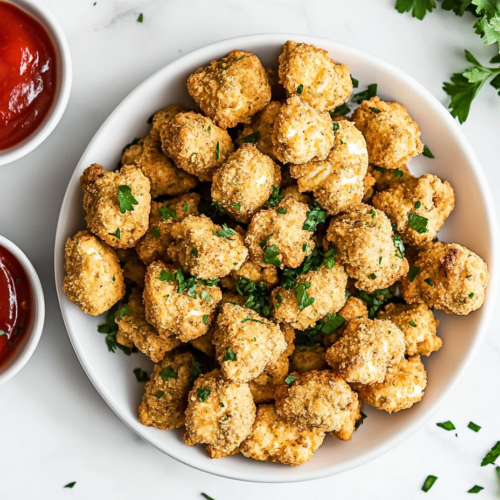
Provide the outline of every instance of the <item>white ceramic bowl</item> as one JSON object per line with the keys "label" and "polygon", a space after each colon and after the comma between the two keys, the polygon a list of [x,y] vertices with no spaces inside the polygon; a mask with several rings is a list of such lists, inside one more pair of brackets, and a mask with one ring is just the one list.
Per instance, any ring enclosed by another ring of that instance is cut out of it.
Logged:
{"label": "white ceramic bowl", "polygon": [[7,362],[0,367],[0,385],[6,382],[19,372],[28,362],[35,350],[41,337],[44,324],[45,314],[45,306],[43,290],[38,276],[33,266],[21,249],[5,237],[0,236],[0,246],[5,248],[18,260],[28,277],[30,285],[32,297],[32,315],[29,330],[25,332],[24,337],[21,342],[16,348],[15,352],[8,358]]}
{"label": "white ceramic bowl", "polygon": [[[162,451],[184,463],[201,470],[230,478],[263,482],[286,482],[307,480],[335,474],[355,467],[382,454],[405,439],[425,423],[457,383],[485,336],[494,305],[498,282],[497,260],[498,232],[493,202],[481,167],[455,121],[444,107],[424,88],[400,70],[373,56],[330,40],[294,34],[262,34],[221,41],[202,48],[179,59],[160,70],[135,89],[113,112],[98,131],[84,153],[71,179],[61,208],[55,243],[55,278],[61,309],[72,344],[86,372],[98,391],[120,418],[139,435]],[[490,281],[483,308],[465,318],[437,313],[440,320],[439,333],[444,341],[443,349],[424,360],[428,373],[428,387],[423,401],[410,410],[391,415],[366,406],[364,410],[368,417],[349,443],[328,437],[310,462],[294,468],[234,456],[220,460],[210,460],[202,446],[186,447],[182,440],[183,430],[167,432],[143,426],[138,422],[137,411],[144,387],[136,381],[132,370],[139,366],[151,373],[152,365],[146,357],[138,354],[128,357],[119,352],[108,354],[103,336],[95,329],[103,320],[85,315],[62,292],[65,239],[85,227],[79,177],[90,164],[98,162],[108,169],[114,169],[120,158],[122,147],[135,137],[144,136],[148,131],[147,119],[155,110],[172,103],[194,106],[186,88],[186,79],[195,69],[225,55],[235,48],[257,53],[265,66],[276,66],[283,44],[289,39],[310,43],[328,50],[333,60],[350,65],[351,72],[360,82],[360,88],[377,81],[381,99],[398,100],[405,105],[422,130],[422,137],[437,158],[433,160],[421,156],[411,162],[410,168],[417,176],[430,171],[450,181],[456,191],[457,207],[439,234],[442,241],[462,243],[484,258],[489,265]]]}
{"label": "white ceramic bowl", "polygon": [[53,103],[44,120],[34,132],[16,145],[0,152],[0,166],[10,163],[28,154],[41,144],[52,132],[59,122],[66,108],[70,95],[72,83],[72,66],[70,50],[64,33],[58,22],[48,9],[38,3],[27,0],[4,0],[18,7],[34,18],[45,28],[53,43],[56,55],[57,78],[56,87]]}

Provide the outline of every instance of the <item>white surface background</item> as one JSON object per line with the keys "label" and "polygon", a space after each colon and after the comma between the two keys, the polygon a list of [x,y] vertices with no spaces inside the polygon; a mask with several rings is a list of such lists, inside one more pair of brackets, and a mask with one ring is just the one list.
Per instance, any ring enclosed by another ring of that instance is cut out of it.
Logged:
{"label": "white surface background", "polygon": [[[91,385],[72,350],[60,314],[53,281],[53,242],[59,210],[69,177],[90,139],[114,107],[142,80],[179,56],[217,40],[247,34],[267,32],[294,32],[331,38],[356,47],[388,60],[421,82],[444,104],[448,99],[440,87],[452,72],[464,69],[463,48],[469,48],[483,63],[496,53],[493,47],[486,48],[472,30],[473,18],[469,15],[460,18],[439,9],[422,22],[394,11],[394,0],[98,0],[95,7],[92,0],[37,0],[49,7],[65,29],[73,56],[74,84],[69,106],[58,128],[42,146],[20,161],[0,168],[0,232],[24,249],[40,275],[46,294],[47,316],[45,330],[36,353],[22,372],[0,389],[0,499],[5,500],[73,498],[80,499],[140,498],[199,499],[202,491],[219,500],[334,498],[345,500],[370,497],[399,500],[424,497],[420,488],[428,473],[440,477],[427,497],[453,499],[469,498],[466,491],[477,483],[486,489],[479,494],[482,499],[500,498],[500,485],[493,466],[480,467],[481,459],[500,437],[500,339],[497,333],[500,313],[493,319],[488,338],[464,379],[432,420],[409,440],[381,458],[348,473],[318,481],[286,485],[262,485],[228,480],[202,473],[174,461],[138,438],[113,414]],[[500,157],[500,99],[489,85],[482,90],[463,129],[478,156],[493,189],[500,178],[497,164]],[[434,423],[452,419],[458,430],[458,437],[437,427]],[[483,427],[477,435],[465,427],[470,420]],[[61,488],[70,481],[78,481],[73,490]],[[140,12],[144,13],[144,24],[135,22]]]}

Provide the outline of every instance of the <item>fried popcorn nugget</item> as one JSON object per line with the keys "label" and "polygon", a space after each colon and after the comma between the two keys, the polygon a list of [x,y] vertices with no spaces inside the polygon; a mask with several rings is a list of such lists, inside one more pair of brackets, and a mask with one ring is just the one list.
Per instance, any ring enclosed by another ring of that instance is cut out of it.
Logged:
{"label": "fried popcorn nugget", "polygon": [[290,360],[290,371],[301,374],[315,370],[323,370],[328,368],[328,364],[326,363],[325,356],[326,349],[318,343],[314,344],[316,345],[310,346],[296,345]]}
{"label": "fried popcorn nugget", "polygon": [[139,410],[139,421],[144,425],[164,430],[169,430],[183,426],[185,422],[185,412],[188,400],[188,394],[192,383],[190,379],[190,370],[195,357],[189,352],[167,354],[159,363],[155,364],[153,373],[145,386],[145,392]]}
{"label": "fried popcorn nugget", "polygon": [[487,265],[482,258],[462,245],[456,244],[445,244],[438,241],[429,243],[420,249],[409,273],[402,279],[402,291],[404,300],[410,304],[421,302],[432,308],[440,309],[449,314],[466,315],[480,308],[483,304],[489,277]]}
{"label": "fried popcorn nugget", "polygon": [[144,279],[146,271],[146,267],[142,261],[139,258],[135,249],[116,249],[117,256],[122,266],[124,280],[129,280],[135,284],[138,287],[142,289],[144,286]]}
{"label": "fried popcorn nugget", "polygon": [[370,163],[389,169],[397,169],[409,162],[411,158],[422,153],[423,145],[420,139],[420,131],[417,124],[412,120],[405,107],[397,102],[388,102],[382,101],[376,96],[368,100],[363,101],[353,114],[352,119],[357,127],[365,137],[367,145]]}
{"label": "fried popcorn nugget", "polygon": [[277,270],[275,267],[263,267],[258,264],[248,260],[237,270],[233,270],[231,274],[221,279],[221,284],[228,289],[235,290],[236,284],[238,281],[239,277],[245,279],[252,280],[257,284],[262,283],[267,290],[272,289],[279,281]]}
{"label": "fried popcorn nugget", "polygon": [[288,346],[278,324],[271,323],[250,309],[237,305],[225,303],[217,319],[217,327],[215,331],[213,340],[216,350],[216,358],[220,364],[222,374],[230,380],[237,382],[247,382],[259,376],[269,364],[275,364]]}
{"label": "fried popcorn nugget", "polygon": [[161,143],[161,139],[160,134],[161,130],[164,125],[172,122],[176,116],[180,113],[186,113],[190,111],[184,106],[178,105],[173,104],[161,109],[154,114],[152,118],[152,127],[150,133],[151,138],[157,143]]}
{"label": "fried popcorn nugget", "polygon": [[103,170],[101,165],[93,164],[85,170],[80,179],[81,186],[84,192],[83,205],[86,212],[86,219],[89,230],[111,246],[119,248],[127,248],[134,247],[147,230],[151,199],[150,192],[150,182],[142,173],[140,168],[133,165],[125,166],[118,172],[112,172]]}
{"label": "fried popcorn nugget", "polygon": [[185,443],[189,446],[193,446],[198,443],[207,444],[216,457],[220,454],[229,454],[239,447],[242,441],[250,434],[256,414],[256,409],[248,384],[229,381],[223,377],[219,370],[214,370],[199,377],[195,382],[193,387],[188,396],[188,406],[186,412],[186,432],[184,436]]}
{"label": "fried popcorn nugget", "polygon": [[110,308],[125,295],[125,286],[122,271],[115,250],[85,230],[79,232],[72,238],[68,238],[65,245],[65,276],[63,284],[63,289],[70,300],[76,304],[83,312],[95,316],[102,314]]}
{"label": "fried popcorn nugget", "polygon": [[212,118],[216,125],[224,129],[234,127],[239,123],[250,123],[252,116],[265,107],[271,101],[271,88],[265,71],[259,59],[253,53],[235,50],[222,59],[212,61],[209,66],[200,68],[190,75],[187,82],[187,87],[190,94],[200,107],[203,113]]}
{"label": "fried popcorn nugget", "polygon": [[364,193],[364,180],[368,167],[368,156],[365,139],[361,133],[351,122],[345,120],[332,123],[335,132],[333,147],[324,161],[311,161],[307,163],[290,166],[290,174],[298,180],[298,187],[301,192],[311,191],[318,202],[331,215],[349,211],[361,203]]}
{"label": "fried popcorn nugget", "polygon": [[408,263],[396,247],[390,221],[384,213],[367,205],[360,204],[347,214],[339,215],[333,218],[328,229],[327,239],[338,249],[336,259],[339,263],[344,265],[348,274],[356,280],[355,286],[359,289],[369,292],[389,287],[408,273]]}
{"label": "fried popcorn nugget", "polygon": [[270,403],[259,406],[254,424],[250,434],[240,447],[240,453],[246,457],[261,461],[273,462],[293,466],[299,465],[311,459],[313,454],[323,443],[325,433],[317,429],[303,430],[293,424],[289,423],[277,414],[275,406]]}
{"label": "fried popcorn nugget", "polygon": [[334,135],[332,121],[328,112],[318,111],[298,96],[292,96],[282,106],[275,120],[272,137],[273,149],[275,156],[280,162],[299,164],[308,162],[314,159],[319,161],[325,160],[334,142]]}
{"label": "fried popcorn nugget", "polygon": [[312,106],[322,111],[333,110],[342,104],[348,101],[353,91],[353,87],[348,66],[335,63],[329,56],[327,51],[308,44],[291,41],[287,41],[279,58],[279,70],[280,82],[286,90],[288,96],[298,95]]}

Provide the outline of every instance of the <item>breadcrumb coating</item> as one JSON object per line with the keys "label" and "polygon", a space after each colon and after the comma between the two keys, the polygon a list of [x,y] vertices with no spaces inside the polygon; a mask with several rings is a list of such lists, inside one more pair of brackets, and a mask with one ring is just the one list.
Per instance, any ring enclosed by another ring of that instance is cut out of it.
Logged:
{"label": "breadcrumb coating", "polygon": [[172,226],[169,231],[173,241],[167,249],[168,257],[175,263],[181,266],[183,270],[199,278],[212,280],[226,276],[233,270],[238,270],[246,260],[248,256],[248,251],[244,245],[244,239],[237,231],[227,235],[227,229],[213,223],[207,216],[189,216],[181,222]]}
{"label": "breadcrumb coating", "polygon": [[312,161],[298,165],[291,165],[290,170],[291,175],[298,180],[298,187],[301,192],[311,191],[322,208],[327,210],[330,215],[334,215],[343,212],[349,211],[361,202],[364,194],[364,180],[368,167],[368,156],[365,139],[361,133],[351,122],[345,120],[332,123],[335,131],[333,147],[324,161]]}
{"label": "breadcrumb coating", "polygon": [[335,63],[329,56],[327,51],[308,44],[291,41],[287,41],[279,58],[279,70],[280,82],[287,91],[288,96],[299,94],[302,98],[312,106],[323,111],[333,110],[342,104],[348,101],[353,91],[353,87],[348,66]]}
{"label": "breadcrumb coating", "polygon": [[403,358],[400,363],[388,368],[385,380],[381,383],[376,383],[369,385],[363,385],[355,386],[361,400],[377,409],[386,411],[389,413],[397,412],[411,407],[423,398],[425,389],[427,384],[427,376],[425,368],[419,356],[413,356],[406,359]]}
{"label": "breadcrumb coating", "polygon": [[462,245],[456,244],[445,244],[438,241],[429,243],[420,249],[409,273],[402,281],[402,292],[404,300],[410,304],[417,302],[423,302],[429,307],[442,310],[449,314],[466,315],[480,308],[484,304],[485,291],[489,277],[487,265],[482,258]]}
{"label": "breadcrumb coating", "polygon": [[[274,308],[274,317],[280,322],[284,322],[299,330],[304,330],[313,325],[328,314],[336,313],[345,305],[346,297],[347,275],[342,265],[337,264],[331,269],[323,265],[318,271],[311,271],[300,276],[296,281],[296,287],[288,290],[281,286],[274,289],[271,295],[271,301]],[[299,306],[300,300],[300,294],[305,290],[301,283],[310,284],[310,287],[305,289],[309,298],[314,298],[314,302],[300,310]]]}
{"label": "breadcrumb coating", "polygon": [[265,107],[271,100],[271,88],[265,71],[258,57],[249,52],[235,50],[222,59],[212,61],[209,66],[200,68],[190,75],[187,81],[187,87],[190,94],[200,107],[203,113],[214,120],[217,125],[223,129],[234,127],[239,123],[250,123],[253,115]]}
{"label": "breadcrumb coating", "polygon": [[208,332],[200,337],[193,339],[189,342],[193,347],[210,357],[215,357],[215,348],[213,344],[213,340],[214,332],[216,327],[216,323],[213,319],[208,331]]}
{"label": "breadcrumb coating", "polygon": [[297,184],[294,183],[282,189],[281,194],[284,198],[290,197],[294,199],[298,202],[311,206],[313,202],[312,196],[300,192]]}
{"label": "breadcrumb coating", "polygon": [[108,245],[85,230],[79,232],[72,238],[68,238],[65,245],[65,276],[63,284],[63,289],[70,300],[76,304],[83,312],[94,316],[98,316],[106,311],[122,298],[125,293],[125,287],[122,269],[120,267],[116,252]]}
{"label": "breadcrumb coating", "polygon": [[394,185],[402,183],[407,181],[413,177],[406,165],[399,166],[398,169],[389,169],[371,164],[370,163],[368,171],[373,177],[375,182],[374,187],[375,192],[385,191]]}
{"label": "breadcrumb coating", "polygon": [[195,382],[193,387],[188,396],[188,405],[186,413],[186,432],[184,437],[185,443],[189,446],[193,446],[198,443],[205,443],[213,449],[226,454],[235,450],[250,433],[256,414],[256,410],[248,384],[230,381],[224,378],[218,369],[199,377]]}
{"label": "breadcrumb coating", "polygon": [[[245,240],[252,261],[263,267],[298,267],[304,260],[306,256],[310,255],[315,247],[315,243],[311,232],[303,229],[309,209],[307,205],[296,201],[292,197],[287,197],[280,202],[278,206],[260,211],[251,220]],[[269,257],[277,251],[276,258],[282,265],[274,266],[278,261]]]}
{"label": "breadcrumb coating", "polygon": [[282,106],[275,120],[272,137],[273,150],[276,157],[280,162],[299,164],[308,162],[314,159],[318,161],[325,160],[334,142],[334,135],[332,121],[328,112],[316,110],[305,101],[298,96],[292,96]]}
{"label": "breadcrumb coating", "polygon": [[[147,270],[143,295],[146,314],[146,321],[156,328],[162,336],[174,335],[184,343],[204,335],[207,331],[215,313],[215,307],[223,296],[218,286],[196,285],[196,298],[193,299],[191,290],[185,289],[180,293],[177,292],[179,284],[177,276],[178,269],[172,265],[166,264],[161,261],[156,261],[149,265]],[[174,278],[177,281],[169,281]]]}
{"label": "breadcrumb coating", "polygon": [[408,263],[396,248],[390,221],[383,212],[367,205],[360,204],[346,214],[336,216],[332,220],[328,229],[327,238],[337,249],[336,261],[344,265],[348,274],[356,280],[355,286],[359,289],[369,292],[386,288],[393,284],[408,273]]}
{"label": "breadcrumb coating", "polygon": [[183,220],[190,215],[196,216],[199,215],[198,208],[200,197],[197,193],[188,193],[164,202],[152,202],[148,230],[135,247],[137,253],[144,264],[148,265],[155,260],[170,261],[166,251],[173,241],[170,231],[173,225]]}
{"label": "breadcrumb coating", "polygon": [[423,145],[419,138],[421,134],[418,125],[412,120],[405,107],[397,102],[388,102],[382,101],[376,96],[368,100],[363,101],[353,114],[352,119],[357,127],[363,134],[366,140],[370,162],[376,165],[390,169],[400,168],[410,161],[412,157],[419,155],[423,150]]}
{"label": "breadcrumb coating", "polygon": [[273,288],[279,281],[277,270],[275,267],[263,267],[260,265],[249,260],[248,260],[237,270],[233,270],[231,274],[221,279],[221,284],[228,289],[233,290],[235,289],[235,283],[239,276],[254,281],[256,284],[261,283],[269,290]]}
{"label": "breadcrumb coating", "polygon": [[361,417],[362,402],[359,399],[358,395],[354,390],[352,393],[353,401],[348,405],[344,411],[347,414],[339,430],[337,431],[330,432],[330,435],[338,439],[345,441],[350,441],[356,429],[356,423]]}
{"label": "breadcrumb coating", "polygon": [[436,332],[439,321],[435,319],[431,310],[424,303],[417,303],[412,305],[391,303],[386,306],[387,307],[376,316],[380,319],[387,319],[391,321],[395,324],[402,330],[405,337],[406,349],[406,356],[423,355],[428,356],[442,347],[443,342],[441,338],[437,336]]}
{"label": "breadcrumb coating", "polygon": [[180,341],[174,337],[162,337],[153,326],[148,323],[145,318],[145,309],[142,300],[142,292],[136,287],[132,292],[126,307],[122,308],[116,313],[115,320],[118,326],[118,332],[120,336],[119,343],[130,346],[130,343],[147,356],[154,362],[158,362],[162,360],[166,352],[170,351],[181,345]]}
{"label": "breadcrumb coating", "polygon": [[146,267],[139,258],[135,249],[117,249],[116,252],[118,259],[122,266],[124,281],[129,280],[140,288],[144,288],[144,279],[146,271]]}
{"label": "breadcrumb coating", "polygon": [[172,121],[167,123],[161,128],[160,135],[163,152],[175,162],[176,166],[204,181],[212,181],[214,173],[227,159],[234,151],[233,143],[228,133],[223,129],[216,126],[211,119],[195,112],[179,113]]}
{"label": "breadcrumb coating", "polygon": [[190,111],[184,106],[175,104],[173,105],[169,105],[164,108],[159,110],[153,115],[152,122],[152,127],[150,133],[151,138],[156,142],[161,142],[160,133],[161,130],[164,125],[173,121],[176,115],[180,113],[185,113]]}
{"label": "breadcrumb coating", "polygon": [[245,144],[233,153],[219,170],[214,174],[211,192],[213,201],[218,203],[233,217],[238,221],[248,223],[256,212],[262,208],[273,192],[273,187],[279,187],[281,182],[280,167],[267,156],[263,154],[252,144]]}
{"label": "breadcrumb coating", "polygon": [[328,368],[325,358],[325,349],[321,344],[316,344],[313,346],[296,346],[290,360],[290,371],[301,374],[315,370],[323,370]]}
{"label": "breadcrumb coating", "polygon": [[373,384],[384,380],[388,367],[400,362],[405,352],[405,342],[404,335],[397,325],[388,320],[353,319],[349,322],[342,337],[331,347],[327,351],[325,356],[327,363],[340,373],[348,383]]}
{"label": "breadcrumb coating", "polygon": [[[112,172],[103,170],[101,165],[93,164],[85,170],[80,179],[81,186],[84,192],[83,205],[86,212],[86,220],[89,230],[112,247],[121,248],[133,248],[147,230],[151,201],[149,180],[142,173],[139,167],[132,165],[125,166],[118,172]],[[129,204],[132,210],[127,209],[122,213],[119,198],[124,195],[119,189],[128,189],[135,201]]]}
{"label": "breadcrumb coating", "polygon": [[168,354],[159,363],[155,364],[154,369],[149,381],[145,384],[145,392],[139,410],[139,421],[144,425],[158,428],[164,430],[169,430],[183,426],[185,422],[185,412],[187,405],[188,395],[191,385],[189,374],[194,358],[190,352]]}
{"label": "breadcrumb coating", "polygon": [[215,331],[213,340],[216,350],[216,357],[221,366],[221,372],[228,379],[237,382],[248,382],[256,378],[263,372],[267,365],[275,363],[288,346],[278,324],[271,323],[250,309],[237,305],[225,303],[217,319],[217,327]]}
{"label": "breadcrumb coating", "polygon": [[259,406],[254,424],[250,434],[240,447],[240,453],[246,457],[261,461],[273,462],[293,466],[299,465],[311,459],[314,453],[323,443],[325,433],[317,429],[303,430],[280,417],[277,413],[274,405],[269,404]]}
{"label": "breadcrumb coating", "polygon": [[242,130],[238,134],[235,144],[238,148],[247,143],[255,144],[259,151],[268,156],[273,160],[277,161],[273,148],[272,139],[272,135],[275,121],[282,106],[282,102],[276,101],[271,101],[267,106],[258,113],[254,115],[250,124],[244,126]]}

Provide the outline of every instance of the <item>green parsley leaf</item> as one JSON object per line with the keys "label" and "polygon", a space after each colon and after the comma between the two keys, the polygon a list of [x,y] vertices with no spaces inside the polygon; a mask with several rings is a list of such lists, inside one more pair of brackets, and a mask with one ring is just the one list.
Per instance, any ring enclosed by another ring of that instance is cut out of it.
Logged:
{"label": "green parsley leaf", "polygon": [[[116,341],[116,336],[118,332],[118,326],[115,321],[116,314],[119,308],[119,304],[117,303],[106,312],[105,319],[105,323],[98,326],[97,328],[98,332],[106,335],[105,339],[108,351],[114,353],[116,349],[120,349],[123,353],[129,356],[134,352],[138,352],[136,348],[131,348],[124,346],[120,344]],[[127,293],[123,300],[128,300]]]}
{"label": "green parsley leaf", "polygon": [[379,171],[381,173],[385,173],[387,172],[387,168],[378,166],[375,166],[375,170]]}
{"label": "green parsley leaf", "polygon": [[300,96],[303,92],[303,84],[300,84],[297,88],[297,92]]}
{"label": "green parsley leaf", "polygon": [[277,257],[279,254],[278,246],[275,244],[265,250],[264,256],[263,259],[264,263],[270,264],[276,266],[274,267],[279,267],[282,265],[282,261]]}
{"label": "green parsley leaf", "polygon": [[420,267],[418,266],[413,266],[415,267],[411,267],[407,276],[409,281],[412,282],[413,282],[415,278],[420,272]]}
{"label": "green parsley leaf", "polygon": [[429,286],[434,287],[434,286],[433,282],[431,278],[426,278],[425,280],[424,278],[424,282],[428,284]]}
{"label": "green parsley leaf", "polygon": [[324,262],[327,267],[327,268],[332,269],[335,265],[335,259],[337,251],[337,247],[334,247],[329,250],[328,250],[324,256]]}
{"label": "green parsley leaf", "polygon": [[437,423],[436,425],[441,428],[447,431],[451,431],[457,429],[451,421],[445,421],[447,422]]}
{"label": "green parsley leaf", "polygon": [[412,17],[423,20],[427,12],[431,12],[436,6],[435,0],[397,0],[395,6],[396,10],[400,13],[411,12]]}
{"label": "green parsley leaf", "polygon": [[469,490],[468,489],[468,493],[476,494],[480,492],[480,491],[484,489],[483,487],[476,485]]}
{"label": "green parsley leaf", "polygon": [[205,325],[209,325],[209,319],[208,315],[203,315],[203,321]]}
{"label": "green parsley leaf", "polygon": [[275,296],[276,300],[276,309],[279,309],[280,305],[281,307],[282,300],[283,300],[281,295],[279,294],[278,294]]}
{"label": "green parsley leaf", "polygon": [[376,211],[372,208],[370,214],[371,212],[371,218],[374,219],[375,219],[376,215]]}
{"label": "green parsley leaf", "polygon": [[463,16],[464,12],[467,11],[477,16],[476,11],[476,7],[473,5],[471,5],[471,0],[442,0],[441,8],[448,11],[452,11],[458,16]]}
{"label": "green parsley leaf", "polygon": [[417,324],[412,320],[409,321],[410,326],[415,327],[417,327]]}
{"label": "green parsley leaf", "polygon": [[200,298],[205,301],[210,302],[210,301],[212,297],[210,294],[203,289],[202,289],[200,293]]}
{"label": "green parsley leaf", "polygon": [[399,178],[403,176],[404,174],[402,170],[398,169],[395,169],[391,172],[393,172],[394,177]]}
{"label": "green parsley leaf", "polygon": [[260,131],[257,130],[250,134],[246,136],[241,138],[242,143],[247,143],[256,144],[260,137]]}
{"label": "green parsley leaf", "polygon": [[269,294],[263,282],[257,282],[239,275],[238,274],[235,283],[235,288],[238,294],[247,298],[245,305],[245,307],[252,309],[262,316],[269,317],[271,313],[271,309],[268,304],[268,298]]}
{"label": "green parsley leaf", "polygon": [[160,236],[159,226],[155,225],[156,226],[153,226],[150,232],[153,237],[157,239],[160,238],[161,234]]}
{"label": "green parsley leaf", "polygon": [[231,361],[237,361],[237,356],[231,348],[228,348],[224,357],[222,361],[224,362]]}
{"label": "green parsley leaf", "polygon": [[239,211],[241,210],[241,204],[239,203],[235,203],[231,204],[231,206],[232,207]]}
{"label": "green parsley leaf", "polygon": [[155,395],[156,398],[159,399],[164,396],[164,391],[157,391],[157,393]]}
{"label": "green parsley leaf", "polygon": [[121,233],[120,228],[117,228],[116,232],[114,233],[110,233],[108,234],[114,236],[119,240],[121,240]]}
{"label": "green parsley leaf", "polygon": [[189,376],[190,382],[193,383],[200,375],[202,371],[201,369],[201,365],[197,360],[193,359],[190,369]]}
{"label": "green parsley leaf", "polygon": [[383,258],[381,255],[379,258],[379,266],[382,262]]}
{"label": "green parsley leaf", "polygon": [[137,368],[133,370],[134,375],[135,375],[138,382],[145,382],[149,381],[149,377],[147,373],[143,370],[141,368]]}
{"label": "green parsley leaf", "polygon": [[359,81],[351,75],[350,75],[353,87],[353,88],[357,88],[359,85]]}
{"label": "green parsley leaf", "polygon": [[424,145],[423,153],[423,157],[424,156],[428,158],[434,159],[435,158],[431,151],[430,150],[427,145]]}
{"label": "green parsley leaf", "polygon": [[429,231],[427,227],[428,223],[428,219],[417,214],[413,213],[408,213],[408,226],[416,231],[420,234],[426,233]]}
{"label": "green parsley leaf", "polygon": [[160,375],[163,380],[164,381],[168,381],[174,379],[178,379],[178,373],[170,366],[163,368],[161,372],[160,371]]}
{"label": "green parsley leaf", "polygon": [[68,488],[71,489],[76,485],[76,481],[72,481],[74,482],[71,482],[65,485],[64,488]]}
{"label": "green parsley leaf", "polygon": [[126,316],[130,316],[131,314],[130,310],[128,305],[124,305],[119,311],[118,314],[118,318],[121,319]]}
{"label": "green parsley leaf", "polygon": [[377,84],[371,84],[369,85],[368,85],[367,89],[358,93],[353,95],[351,99],[353,101],[358,103],[364,101],[364,100],[368,100],[377,95]]}
{"label": "green parsley leaf", "polygon": [[315,300],[314,297],[309,297],[307,290],[312,286],[310,283],[305,282],[301,282],[296,284],[294,290],[299,311],[301,311],[306,308],[313,304]]}
{"label": "green parsley leaf", "polygon": [[415,206],[416,209],[419,209],[421,206],[421,202],[419,201],[417,201],[414,206]]}
{"label": "green parsley leaf", "polygon": [[282,207],[280,207],[276,209],[276,211],[278,214],[282,214],[283,215],[287,213],[287,210],[284,208]]}
{"label": "green parsley leaf", "polygon": [[372,273],[368,276],[373,280],[375,280],[377,277],[375,273]]}
{"label": "green parsley leaf", "polygon": [[200,387],[197,390],[197,396],[198,400],[202,403],[205,403],[209,397],[211,393],[211,390]]}
{"label": "green parsley leaf", "polygon": [[138,144],[140,140],[140,139],[136,137],[122,149],[122,154],[125,153],[126,150],[133,146]]}
{"label": "green parsley leaf", "polygon": [[134,211],[134,205],[138,205],[138,201],[136,199],[132,194],[130,186],[126,185],[120,185],[118,188],[118,197],[119,207],[120,213],[124,214],[128,211]]}
{"label": "green parsley leaf", "polygon": [[225,224],[223,224],[221,230],[217,232],[218,231],[213,230],[214,235],[219,237],[226,238],[235,234],[236,234],[236,232]]}
{"label": "green parsley leaf", "polygon": [[367,415],[362,412],[360,412],[360,418],[356,421],[355,425],[355,429],[358,429],[363,423],[365,418],[366,420],[367,416]]}
{"label": "green parsley leaf", "polygon": [[500,441],[498,441],[491,449],[483,459],[480,466],[484,466],[490,464],[494,464],[496,460],[500,455]]}
{"label": "green parsley leaf", "polygon": [[279,204],[283,198],[283,197],[280,193],[281,191],[279,187],[273,186],[272,191],[272,193],[270,197],[265,204],[267,206],[271,206],[273,207]]}
{"label": "green parsley leaf", "polygon": [[394,245],[397,251],[397,252],[396,256],[402,258],[404,257],[405,253],[405,249],[402,238],[398,235],[393,235],[393,239]]}
{"label": "green parsley leaf", "polygon": [[288,375],[285,379],[286,384],[289,385],[293,384],[294,381],[295,383],[296,377],[292,375]]}
{"label": "green parsley leaf", "polygon": [[144,18],[143,13],[140,13],[140,14],[137,19],[137,22],[142,23],[143,23]]}
{"label": "green parsley leaf", "polygon": [[470,423],[469,421],[468,428],[470,429],[477,433],[481,428],[481,427],[471,421]]}
{"label": "green parsley leaf", "polygon": [[185,203],[182,208],[183,211],[186,212],[188,211],[189,207],[190,206],[186,203]]}
{"label": "green parsley leaf", "polygon": [[172,282],[176,281],[176,277],[175,273],[169,272],[164,269],[163,269],[160,274],[161,275],[157,276],[157,279],[164,282]]}
{"label": "green parsley leaf", "polygon": [[191,250],[190,255],[196,257],[198,256],[198,251],[194,246]]}
{"label": "green parsley leaf", "polygon": [[390,300],[394,297],[389,288],[381,289],[371,293],[368,293],[364,291],[360,291],[358,295],[360,299],[365,302],[369,310],[369,318],[373,320],[376,316],[379,310],[386,302]]}
{"label": "green parsley leaf", "polygon": [[218,163],[220,160],[220,146],[219,142],[217,142],[216,147],[215,153],[216,155],[216,159]]}
{"label": "green parsley leaf", "polygon": [[424,492],[428,492],[432,487],[438,478],[436,476],[430,475],[426,478],[426,479],[422,487],[422,489]]}
{"label": "green parsley leaf", "polygon": [[470,293],[469,296],[470,300],[471,299],[474,297],[474,293]]}
{"label": "green parsley leaf", "polygon": [[242,319],[241,323],[245,323],[249,321],[251,322],[255,322],[261,324],[266,324],[263,321],[252,318],[245,318],[243,319]]}
{"label": "green parsley leaf", "polygon": [[333,130],[335,134],[339,129],[339,125],[338,122],[334,121],[333,124]]}
{"label": "green parsley leaf", "polygon": [[159,210],[160,214],[163,218],[164,220],[168,220],[171,218],[169,217],[176,218],[177,216],[175,210],[167,206],[161,206]]}
{"label": "green parsley leaf", "polygon": [[332,110],[329,111],[331,117],[341,115],[343,116],[347,114],[351,111],[351,109],[347,104],[343,104]]}
{"label": "green parsley leaf", "polygon": [[369,109],[373,112],[377,114],[381,113],[381,110],[377,108],[373,107],[369,107]]}
{"label": "green parsley leaf", "polygon": [[224,403],[221,402],[219,403],[220,407],[224,408],[225,407]]}
{"label": "green parsley leaf", "polygon": [[311,248],[309,244],[305,243],[303,243],[302,247],[302,251],[305,253],[307,253],[310,249]]}
{"label": "green parsley leaf", "polygon": [[[201,497],[202,496],[207,500],[214,500],[213,498],[208,495],[204,493],[201,493]],[[222,402],[221,405],[223,406]]]}
{"label": "green parsley leaf", "polygon": [[302,229],[313,233],[316,229],[318,224],[323,223],[326,219],[327,212],[321,209],[320,205],[315,200],[311,208],[306,215],[306,220],[303,225]]}

